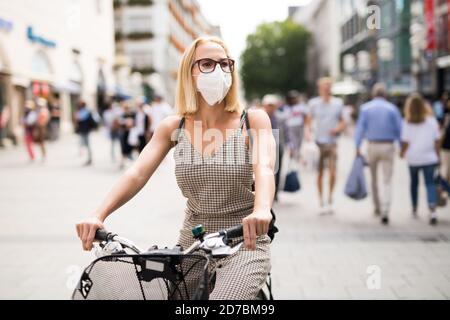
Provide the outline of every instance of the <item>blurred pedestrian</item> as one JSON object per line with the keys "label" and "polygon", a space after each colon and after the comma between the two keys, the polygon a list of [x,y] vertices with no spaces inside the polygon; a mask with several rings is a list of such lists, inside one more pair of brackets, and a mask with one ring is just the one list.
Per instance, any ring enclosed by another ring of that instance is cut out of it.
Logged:
{"label": "blurred pedestrian", "polygon": [[308,111],[307,105],[302,100],[299,92],[295,90],[287,92],[286,100],[286,104],[283,109],[284,114],[285,118],[286,134],[286,143],[288,150],[290,158],[297,162],[301,161],[300,160],[300,152],[303,140],[304,134],[304,126]]}
{"label": "blurred pedestrian", "polygon": [[[374,206],[374,211],[375,215],[380,216],[383,224],[389,224],[389,213],[391,202],[393,167],[394,167],[395,143],[400,141],[401,128],[402,124],[402,117],[397,107],[386,99],[387,95],[386,86],[382,83],[378,83],[374,85],[372,92],[372,100],[362,105],[356,127],[355,137],[357,156],[361,156],[361,149],[364,138],[368,140],[367,160],[370,167],[371,175],[372,194]],[[378,167],[382,168],[382,192],[380,192],[378,176]]]}
{"label": "blurred pedestrian", "polygon": [[84,166],[88,166],[92,165],[93,161],[92,150],[90,142],[90,134],[92,130],[96,129],[97,125],[98,125],[97,121],[91,111],[89,110],[85,101],[81,100],[78,105],[77,111],[75,116],[77,129],[76,131],[80,136],[80,141],[82,146],[86,149],[88,154],[88,158],[84,165]]}
{"label": "blurred pedestrian", "polygon": [[[345,129],[345,123],[342,116],[343,110],[343,102],[340,98],[333,97],[331,93],[332,80],[326,77],[318,80],[317,84],[318,86],[319,96],[310,100],[309,105],[309,114],[307,118],[305,130],[305,136],[308,141],[312,138],[312,131],[313,123],[315,123],[315,129],[314,133],[316,144],[318,145],[320,153],[318,169],[317,185],[320,204],[320,214],[326,214],[333,213],[333,194],[336,180],[337,162],[337,138]],[[323,192],[323,177],[326,168],[329,172],[329,187],[328,202],[324,203]]]}
{"label": "blurred pedestrian", "polygon": [[441,126],[444,124],[445,112],[446,106],[449,100],[449,96],[447,92],[445,92],[441,95],[442,96],[436,99],[436,100],[432,105],[432,110],[433,108],[434,115],[438,122]]}
{"label": "blurred pedestrian", "polygon": [[150,111],[151,123],[151,134],[152,136],[158,126],[162,121],[163,120],[174,113],[172,107],[167,103],[166,103],[161,95],[155,95],[154,99],[151,105]]}
{"label": "blurred pedestrian", "polygon": [[132,155],[134,146],[130,142],[130,133],[131,129],[135,126],[136,113],[132,109],[128,101],[124,101],[122,104],[123,112],[120,119],[120,135],[121,151],[122,155],[120,165],[120,169],[123,169],[127,160],[132,160]]}
{"label": "blurred pedestrian", "polygon": [[427,109],[423,98],[418,94],[413,94],[408,99],[405,106],[405,119],[401,135],[402,145],[400,156],[405,157],[408,163],[411,181],[410,190],[412,205],[412,215],[417,218],[418,199],[419,172],[423,171],[427,195],[428,205],[430,212],[430,224],[433,225],[437,224],[437,215],[436,211],[437,203],[437,197],[436,184],[434,179],[437,168],[438,170],[439,158],[440,134],[438,122]]}
{"label": "blurred pedestrian", "polygon": [[444,178],[448,182],[450,182],[450,100],[448,100],[446,104],[445,120],[443,126],[443,136],[441,146],[441,150],[442,170],[443,170],[442,174]]}
{"label": "blurred pedestrian", "polygon": [[36,109],[37,115],[37,120],[36,125],[34,129],[34,140],[40,147],[42,151],[42,161],[44,162],[46,158],[46,150],[45,141],[47,137],[47,127],[50,120],[50,113],[48,107],[48,101],[44,98],[38,98],[36,103],[37,107]]}
{"label": "blurred pedestrian", "polygon": [[264,109],[267,113],[270,119],[275,140],[276,144],[277,155],[276,159],[275,168],[275,187],[276,187],[274,200],[278,202],[278,196],[280,180],[281,166],[283,157],[284,147],[284,138],[280,136],[280,131],[283,124],[283,119],[279,117],[278,111],[280,104],[279,98],[275,95],[271,94],[268,94],[263,97],[262,101],[262,105]]}
{"label": "blurred pedestrian", "polygon": [[3,139],[5,138],[7,131],[7,127],[9,122],[10,116],[10,111],[9,106],[4,105],[0,110],[0,147],[4,147]]}
{"label": "blurred pedestrian", "polygon": [[352,137],[354,133],[354,129],[355,123],[354,124],[355,107],[354,105],[350,103],[349,99],[347,98],[344,105],[343,112],[343,120],[344,120],[346,124],[346,128],[344,132],[345,136]]}
{"label": "blurred pedestrian", "polygon": [[50,101],[49,106],[50,117],[49,126],[49,133],[50,140],[54,141],[58,139],[59,138],[60,124],[61,111],[59,99],[60,98],[56,97],[54,99]]}
{"label": "blurred pedestrian", "polygon": [[104,129],[107,137],[110,141],[111,146],[110,149],[110,153],[112,162],[116,162],[116,154],[115,152],[117,143],[120,147],[120,119],[122,112],[121,107],[114,103],[110,102],[106,106],[106,110],[104,111],[103,116]]}
{"label": "blurred pedestrian", "polygon": [[137,102],[137,110],[135,122],[135,127],[137,131],[138,139],[138,147],[139,153],[141,153],[149,141],[151,137],[151,117],[147,114],[146,109],[147,111],[147,105],[141,97]]}
{"label": "blurred pedestrian", "polygon": [[35,104],[33,100],[27,100],[24,107],[24,115],[22,120],[22,124],[24,128],[24,132],[25,144],[30,160],[30,161],[34,161],[35,157],[33,145],[34,139],[34,133],[37,123],[37,115],[36,108]]}

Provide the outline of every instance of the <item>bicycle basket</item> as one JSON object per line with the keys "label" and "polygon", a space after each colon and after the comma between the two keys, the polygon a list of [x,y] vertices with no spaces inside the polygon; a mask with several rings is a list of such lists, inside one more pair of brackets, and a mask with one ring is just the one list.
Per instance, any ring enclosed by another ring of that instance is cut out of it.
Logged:
{"label": "bicycle basket", "polygon": [[128,255],[124,254],[106,256],[98,259],[91,263],[84,271],[79,282],[72,295],[72,300],[199,300],[208,299],[209,295],[208,280],[208,259],[203,255],[152,254]]}

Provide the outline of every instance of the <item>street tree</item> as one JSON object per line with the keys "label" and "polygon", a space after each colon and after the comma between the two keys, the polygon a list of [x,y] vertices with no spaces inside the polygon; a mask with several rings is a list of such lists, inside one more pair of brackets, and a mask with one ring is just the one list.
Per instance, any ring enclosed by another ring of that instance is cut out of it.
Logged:
{"label": "street tree", "polygon": [[311,37],[309,32],[302,26],[297,24],[291,20],[288,19],[282,22],[265,23],[258,26],[255,32],[247,37],[246,48],[242,54],[240,72],[246,97],[249,100],[259,98],[268,93],[276,93],[283,94],[290,90],[295,89],[301,91],[305,90],[307,86],[306,74],[307,66],[307,52]]}

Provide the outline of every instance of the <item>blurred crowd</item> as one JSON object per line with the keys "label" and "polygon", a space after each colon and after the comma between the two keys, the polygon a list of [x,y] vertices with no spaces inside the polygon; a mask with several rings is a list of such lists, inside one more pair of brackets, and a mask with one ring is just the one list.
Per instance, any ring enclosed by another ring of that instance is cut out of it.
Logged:
{"label": "blurred crowd", "polygon": [[[392,197],[392,185],[395,181],[394,162],[398,156],[406,159],[410,176],[411,213],[413,217],[418,217],[419,199],[419,175],[423,175],[431,224],[435,225],[438,221],[437,209],[445,206],[450,192],[450,101],[447,92],[435,101],[429,101],[417,93],[413,93],[401,104],[390,99],[383,83],[375,83],[369,100],[360,105],[351,105],[341,98],[331,95],[332,79],[322,78],[317,82],[318,96],[307,99],[306,95],[294,90],[288,92],[284,97],[274,94],[266,94],[261,101],[254,101],[250,108],[262,108],[268,113],[277,143],[276,184],[275,201],[278,201],[278,191],[296,192],[301,189],[301,170],[317,172],[317,189],[320,215],[334,213],[334,192],[338,171],[339,137],[344,136],[354,139],[355,158],[362,158],[370,171],[371,181],[371,194],[375,215],[380,217],[382,224],[388,224]],[[86,158],[83,166],[90,166],[93,162],[93,152],[90,139],[92,131],[102,130],[110,143],[110,160],[122,170],[139,155],[150,140],[156,128],[162,120],[173,113],[173,108],[160,96],[156,96],[149,102],[143,97],[122,101],[110,101],[101,116],[83,100],[79,101],[73,115],[74,128],[79,137],[80,155]],[[34,145],[38,146],[43,162],[46,158],[46,140],[57,140],[60,130],[60,109],[58,99],[50,100],[39,98],[26,101],[22,122],[24,130],[24,143],[31,162],[36,160]],[[4,138],[9,116],[9,108],[5,106],[0,115],[0,138]],[[8,137],[16,143],[16,137]]]}
{"label": "blurred crowd", "polygon": [[80,136],[80,148],[87,150],[87,162],[84,164],[87,166],[92,164],[92,150],[89,137],[91,131],[95,130],[100,126],[110,142],[110,155],[112,163],[118,161],[117,149],[120,148],[119,164],[119,168],[122,169],[126,167],[127,163],[134,160],[136,156],[140,154],[147,145],[160,122],[165,118],[173,113],[173,109],[169,104],[165,102],[161,96],[155,96],[151,103],[148,103],[145,97],[140,97],[133,100],[127,100],[119,102],[109,102],[101,117],[89,109],[83,101],[79,104],[77,112],[74,116],[75,122],[75,130]]}
{"label": "blurred crowd", "polygon": [[[103,130],[110,143],[110,157],[112,162],[119,162],[119,168],[122,169],[142,151],[150,140],[158,124],[166,117],[173,113],[173,108],[163,100],[162,96],[155,96],[149,104],[144,96],[133,100],[109,101],[101,116],[83,100],[79,101],[72,116],[74,131],[79,137],[80,156],[86,155],[86,160],[83,165],[88,166],[93,165],[93,150],[91,144],[91,135],[94,131]],[[38,146],[41,152],[41,161],[46,162],[46,142],[57,140],[60,134],[60,108],[57,100],[51,101],[41,98],[26,100],[24,107],[24,113],[22,119],[22,125],[24,129],[24,143],[30,162],[34,162],[36,158],[34,147]],[[9,115],[9,107],[4,107],[1,117],[2,128],[6,128]]]}
{"label": "blurred crowd", "polygon": [[[435,225],[438,221],[437,208],[445,207],[450,189],[450,101],[447,93],[434,102],[426,100],[419,93],[413,93],[401,104],[391,102],[384,83],[375,83],[369,101],[357,106],[344,103],[345,99],[333,96],[331,92],[332,80],[328,78],[320,78],[317,83],[319,96],[309,99],[297,91],[290,91],[283,97],[273,94],[268,94],[260,101],[254,101],[251,107],[264,109],[270,117],[279,152],[277,159],[276,182],[276,202],[280,191],[296,192],[301,189],[300,170],[317,170],[317,189],[321,216],[334,213],[333,200],[337,171],[338,143],[339,137],[343,135],[354,139],[355,151],[355,159],[360,157],[370,170],[371,184],[371,194],[375,215],[380,217],[381,222],[385,225],[389,224],[389,214],[392,200],[392,183],[395,183],[394,161],[397,156],[406,159],[410,176],[411,213],[413,217],[418,218],[419,199],[418,195],[419,183],[419,174],[423,175],[426,190],[430,224]],[[324,184],[325,174],[328,174],[327,193]]]}

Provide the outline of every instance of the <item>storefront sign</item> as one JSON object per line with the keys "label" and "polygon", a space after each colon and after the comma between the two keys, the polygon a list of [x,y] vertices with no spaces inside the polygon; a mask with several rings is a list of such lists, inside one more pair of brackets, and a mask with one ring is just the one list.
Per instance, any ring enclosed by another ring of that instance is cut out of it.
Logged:
{"label": "storefront sign", "polygon": [[13,23],[10,21],[4,19],[0,17],[0,30],[3,31],[10,32],[13,28]]}
{"label": "storefront sign", "polygon": [[37,96],[48,97],[50,92],[50,88],[48,84],[47,83],[33,82],[32,87],[32,92],[34,96]]}
{"label": "storefront sign", "polygon": [[447,0],[447,10],[448,10],[447,14],[448,34],[448,48],[450,48],[450,0]]}
{"label": "storefront sign", "polygon": [[426,45],[426,50],[428,54],[429,54],[435,51],[437,47],[436,37],[435,20],[434,0],[425,0],[424,5],[424,9],[425,23],[427,32]]}
{"label": "storefront sign", "polygon": [[44,46],[52,48],[56,47],[56,43],[41,36],[35,34],[33,28],[34,27],[29,26],[27,29],[27,36],[28,38],[31,42],[40,44]]}

